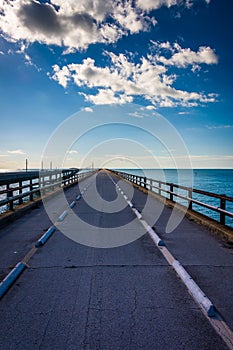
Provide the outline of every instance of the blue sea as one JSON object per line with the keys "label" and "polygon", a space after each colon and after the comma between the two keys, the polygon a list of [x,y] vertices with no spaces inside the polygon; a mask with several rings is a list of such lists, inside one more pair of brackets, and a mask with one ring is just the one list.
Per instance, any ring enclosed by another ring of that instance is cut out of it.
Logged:
{"label": "blue sea", "polygon": [[[229,197],[233,197],[233,169],[194,169],[193,171],[184,169],[179,171],[179,174],[176,169],[146,169],[142,170],[136,169],[117,169],[117,170],[140,176],[145,176],[148,178],[181,185],[201,190],[218,194],[223,194]],[[219,207],[220,203],[219,199],[201,195],[199,194],[193,194],[193,198],[211,205]],[[219,214],[206,208],[193,204],[193,209],[198,211],[217,220],[219,219]],[[233,212],[233,202],[226,202],[226,210]],[[226,224],[233,227],[233,218],[226,217]],[[179,200],[180,204],[187,205],[187,201]],[[180,194],[186,194],[186,191],[182,193]]]}

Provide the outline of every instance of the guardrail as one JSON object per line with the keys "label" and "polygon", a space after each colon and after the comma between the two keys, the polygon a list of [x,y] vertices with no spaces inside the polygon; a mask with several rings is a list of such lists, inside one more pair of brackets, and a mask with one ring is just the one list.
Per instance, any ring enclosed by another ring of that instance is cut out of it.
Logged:
{"label": "guardrail", "polygon": [[[206,208],[210,210],[219,214],[219,220],[213,219],[223,225],[227,225],[226,222],[226,217],[233,218],[233,214],[230,210],[226,210],[227,202],[233,203],[233,198],[225,195],[216,194],[214,193],[183,186],[172,183],[162,181],[123,172],[110,170],[116,174],[129,181],[139,186],[156,193],[157,194],[168,199],[173,202],[178,202],[177,199],[181,199],[187,203],[186,207],[189,209],[201,213],[193,208],[193,204]],[[195,199],[193,197],[195,193],[202,196],[206,196],[219,201],[219,205],[212,205],[204,201]],[[177,193],[181,189],[185,193],[183,194]],[[202,213],[200,214],[210,217]]]}
{"label": "guardrail", "polygon": [[5,198],[0,201],[0,214],[9,210],[13,211],[16,206],[24,203],[28,201],[32,201],[36,198],[53,192],[58,189],[74,184],[78,182],[82,179],[91,175],[94,171],[88,171],[79,173],[79,169],[65,169],[67,170],[36,171],[12,173],[2,174],[0,177],[0,196]]}

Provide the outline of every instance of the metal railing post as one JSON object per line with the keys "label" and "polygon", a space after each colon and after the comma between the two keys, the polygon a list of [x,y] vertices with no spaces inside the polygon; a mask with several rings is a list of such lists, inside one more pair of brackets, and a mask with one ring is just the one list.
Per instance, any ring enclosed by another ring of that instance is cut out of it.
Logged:
{"label": "metal railing post", "polygon": [[29,186],[30,190],[30,201],[33,201],[33,192],[32,194],[33,186],[32,179],[30,179],[30,188]]}
{"label": "metal railing post", "polygon": [[58,173],[56,173],[55,178],[56,186],[54,187],[58,187],[57,183],[58,181]]}
{"label": "metal railing post", "polygon": [[170,200],[173,201],[173,185],[174,184],[170,183]]}
{"label": "metal railing post", "polygon": [[45,179],[43,175],[40,179],[40,191],[41,195],[44,195],[45,194],[45,190],[43,189],[44,185],[44,179]]}
{"label": "metal railing post", "polygon": [[[22,193],[22,185],[23,185],[21,180],[20,182],[19,180],[19,195],[23,194]],[[19,200],[19,204],[22,204],[23,202],[23,198],[20,198]]]}
{"label": "metal railing post", "polygon": [[161,181],[158,181],[159,189],[158,188],[158,193],[161,197]]}
{"label": "metal railing post", "polygon": [[[224,198],[220,198],[220,208],[224,210],[226,210],[226,202]],[[220,213],[220,223],[223,225],[225,225],[225,213],[221,212]]]}
{"label": "metal railing post", "polygon": [[[13,192],[12,187],[11,189],[9,184],[7,184],[7,198],[9,199],[13,197]],[[12,199],[9,203],[9,210],[13,210],[13,201]]]}
{"label": "metal railing post", "polygon": [[144,188],[147,189],[147,179],[148,178],[144,177],[144,181],[143,185],[144,183]]}
{"label": "metal railing post", "polygon": [[190,210],[192,210],[192,190],[188,190],[188,195],[190,199],[189,201],[188,208]]}

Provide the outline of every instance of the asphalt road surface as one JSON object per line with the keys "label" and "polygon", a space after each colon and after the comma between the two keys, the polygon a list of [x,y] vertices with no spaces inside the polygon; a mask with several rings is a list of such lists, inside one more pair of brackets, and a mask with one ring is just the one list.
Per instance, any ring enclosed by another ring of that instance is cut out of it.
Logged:
{"label": "asphalt road surface", "polygon": [[[120,184],[126,194],[131,195],[135,206],[142,210],[146,202],[146,195],[106,172],[100,172],[67,190],[65,194],[69,204],[85,188],[87,189],[72,211],[80,220],[72,222],[70,214],[58,226],[61,231],[68,230],[68,237],[73,230],[72,240],[57,229],[54,234],[43,247],[39,248],[29,261],[29,266],[10,289],[0,302],[0,350],[45,350],[53,349],[70,350],[155,349],[162,350],[197,349],[220,350],[228,348],[209,322],[166,260],[147,234],[142,234],[141,224],[123,198],[117,191],[111,178]],[[229,326],[233,328],[232,268],[233,264],[232,250],[224,246],[223,242],[218,239],[201,227],[186,219],[171,233],[165,233],[165,228],[171,209],[165,208],[161,210],[159,202],[152,198],[148,209],[144,214],[146,220],[152,225],[157,212],[163,211],[154,225],[169,249],[179,260],[220,311]],[[52,220],[42,206],[0,230],[0,270],[3,278],[10,267],[23,258],[36,241],[51,224]],[[63,204],[52,199],[47,204],[54,218],[64,210]],[[114,244],[114,236],[118,233],[121,242],[132,240],[131,243],[116,247],[106,247]],[[89,237],[89,246],[79,243]],[[105,248],[94,248],[102,244]]]}

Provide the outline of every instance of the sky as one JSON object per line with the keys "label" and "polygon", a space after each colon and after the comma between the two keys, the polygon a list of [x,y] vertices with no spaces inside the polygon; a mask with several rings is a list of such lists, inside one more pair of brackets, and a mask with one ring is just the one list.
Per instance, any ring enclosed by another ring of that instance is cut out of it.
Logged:
{"label": "sky", "polygon": [[[233,67],[232,18],[233,2],[229,0],[78,0],[45,0],[41,1],[23,0],[2,0],[0,6],[0,170],[24,168],[26,157],[31,168],[39,168],[43,156],[43,167],[49,167],[52,160],[53,167],[61,167],[54,154],[46,154],[46,146],[58,129],[63,130],[72,116],[76,116],[75,126],[70,125],[70,132],[73,136],[71,144],[66,143],[62,165],[66,167],[87,167],[94,163],[95,167],[150,168],[157,167],[172,168],[177,166],[186,167],[186,156],[193,168],[233,168],[233,110],[232,87]],[[173,130],[169,140],[165,133],[161,136],[157,122],[163,123],[163,130]],[[177,145],[179,136],[184,142],[183,151]],[[91,131],[91,125],[95,126],[98,119],[100,125]],[[64,141],[61,132],[58,147]],[[149,129],[154,136],[148,134]]]}

